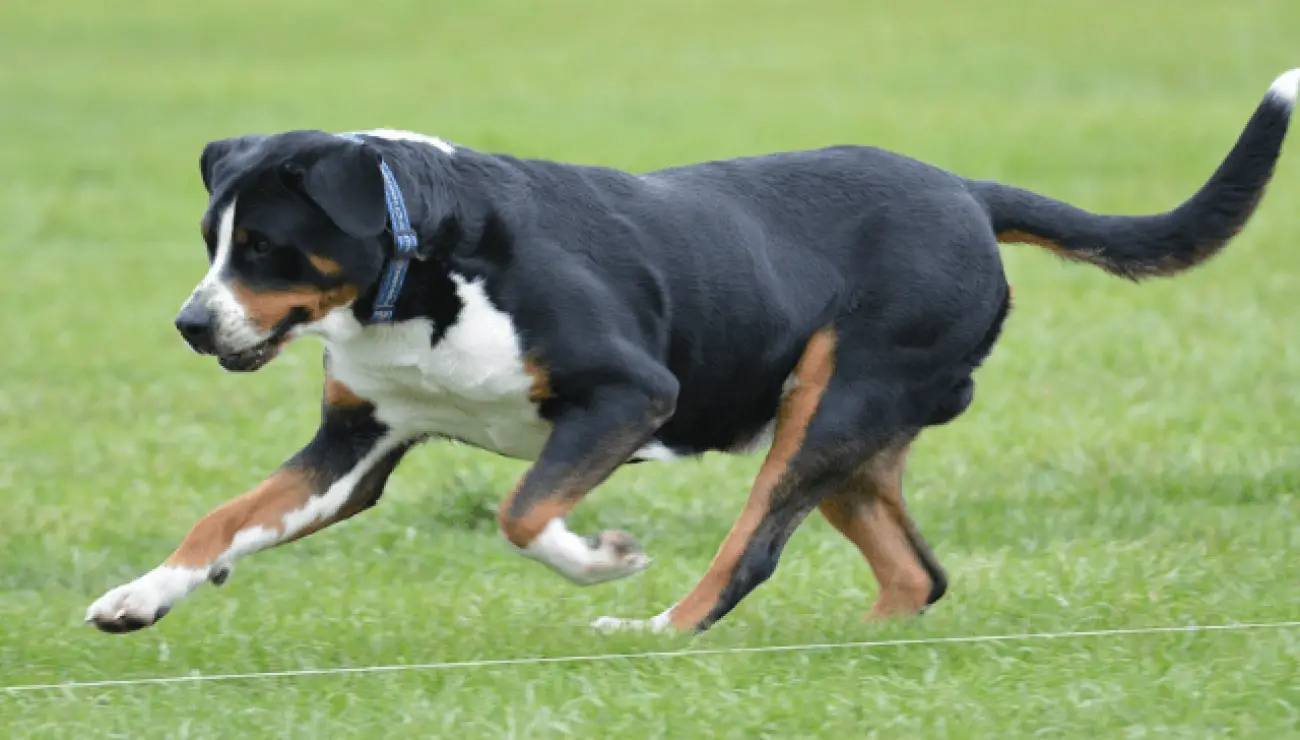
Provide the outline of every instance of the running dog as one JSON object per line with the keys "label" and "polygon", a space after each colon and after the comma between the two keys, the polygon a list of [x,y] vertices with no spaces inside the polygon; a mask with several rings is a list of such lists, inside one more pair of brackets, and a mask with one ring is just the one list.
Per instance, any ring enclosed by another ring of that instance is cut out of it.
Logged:
{"label": "running dog", "polygon": [[945,595],[947,577],[906,511],[901,486],[910,444],[924,428],[951,422],[973,402],[973,373],[989,353],[1012,304],[998,243],[1029,243],[1131,280],[1176,275],[1214,256],[1247,224],[1271,177],[1298,93],[1300,68],[1276,79],[1221,166],[1189,200],[1158,216],[1098,215],[1017,187],[966,178],[889,151],[852,145],[702,163],[640,174],[485,153],[393,129],[341,135],[304,130],[215,140],[203,149],[199,168],[210,199],[201,225],[211,267],[178,313],[175,325],[190,347],[235,372],[256,372],[297,336],[318,335],[326,348],[321,423],[314,437],[265,481],[202,518],[163,564],[92,603],[86,619],[103,631],[126,632],[152,625],[202,582],[223,583],[239,557],[311,534],[374,506],[403,456],[424,439],[449,439],[533,463],[498,510],[501,533],[517,551],[583,586],[633,575],[650,562],[634,537],[621,531],[582,536],[566,527],[565,515],[622,464],[720,451],[768,450],[746,504],[701,581],[676,604],[651,619],[601,618],[594,626],[699,632],[716,623],[773,573],[788,537],[815,508],[862,552],[879,584],[873,616],[916,615]]}

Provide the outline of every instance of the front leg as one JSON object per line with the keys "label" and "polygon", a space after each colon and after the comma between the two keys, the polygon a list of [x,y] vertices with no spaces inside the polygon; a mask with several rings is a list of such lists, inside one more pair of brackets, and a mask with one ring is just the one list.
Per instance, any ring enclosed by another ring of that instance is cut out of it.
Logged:
{"label": "front leg", "polygon": [[629,384],[600,388],[579,402],[563,404],[553,417],[553,430],[536,463],[526,473],[512,495],[503,500],[499,513],[500,528],[508,541],[524,556],[541,562],[577,585],[590,585],[631,575],[644,569],[650,562],[634,538],[623,531],[608,531],[585,538],[567,529],[563,517],[586,495],[609,476],[649,439],[674,410],[677,383],[664,369],[661,383]]}
{"label": "front leg", "polygon": [[111,590],[91,605],[85,619],[105,632],[127,632],[150,626],[167,614],[173,605],[205,581],[219,585],[227,579],[237,558],[305,536],[369,508],[378,500],[389,476],[414,440],[395,433],[374,418],[372,407],[335,382],[327,381],[321,424],[313,440],[257,487],[221,506],[199,520],[172,555],[159,566],[131,582]]}

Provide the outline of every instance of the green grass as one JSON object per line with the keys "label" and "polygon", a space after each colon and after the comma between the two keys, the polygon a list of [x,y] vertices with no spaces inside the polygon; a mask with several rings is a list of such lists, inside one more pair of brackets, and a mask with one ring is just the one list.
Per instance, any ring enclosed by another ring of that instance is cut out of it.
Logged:
{"label": "green grass", "polygon": [[[578,511],[577,528],[620,527],[636,533],[657,561],[639,578],[582,591],[507,551],[488,513],[524,468],[466,448],[428,446],[407,458],[378,509],[318,536],[244,561],[226,588],[200,590],[155,629],[121,638],[80,626],[85,606],[105,590],[154,566],[202,513],[254,483],[306,440],[316,423],[320,348],[303,342],[257,376],[231,376],[185,350],[169,322],[205,266],[196,224],[205,204],[196,164],[204,141],[239,133],[305,127],[343,130],[384,125],[427,131],[478,148],[640,169],[732,155],[850,142],[883,145],[972,176],[1000,178],[1100,210],[1139,212],[1168,207],[1193,191],[1219,162],[1274,75],[1300,63],[1300,5],[1290,0],[1101,0],[1086,3],[824,2],[397,2],[43,0],[0,7],[0,316],[0,684],[675,649],[1278,620],[1300,618],[1300,340],[1300,149],[1292,141],[1257,219],[1219,260],[1178,280],[1135,286],[1022,246],[1005,252],[1018,303],[968,416],[921,439],[908,481],[914,513],[954,579],[951,595],[923,620],[885,626],[861,621],[875,586],[855,550],[818,519],[798,531],[777,574],[713,631],[696,639],[592,634],[582,626],[597,615],[649,616],[675,600],[700,576],[739,508],[759,460],[723,458],[623,470]],[[0,724],[10,736],[883,737],[1300,737],[1300,631],[1277,630],[772,654],[0,694]]]}

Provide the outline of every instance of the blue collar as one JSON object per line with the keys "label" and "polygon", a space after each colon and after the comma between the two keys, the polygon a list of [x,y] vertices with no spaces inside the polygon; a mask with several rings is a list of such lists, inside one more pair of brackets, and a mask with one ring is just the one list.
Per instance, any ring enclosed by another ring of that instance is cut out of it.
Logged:
{"label": "blue collar", "polygon": [[[380,169],[384,185],[386,205],[394,249],[394,254],[385,266],[380,286],[373,305],[372,322],[378,323],[392,320],[396,302],[406,276],[410,260],[419,256],[419,238],[411,225],[409,215],[397,179],[388,164],[380,158]],[[360,135],[349,133],[337,135],[342,138],[359,143],[364,142]]]}

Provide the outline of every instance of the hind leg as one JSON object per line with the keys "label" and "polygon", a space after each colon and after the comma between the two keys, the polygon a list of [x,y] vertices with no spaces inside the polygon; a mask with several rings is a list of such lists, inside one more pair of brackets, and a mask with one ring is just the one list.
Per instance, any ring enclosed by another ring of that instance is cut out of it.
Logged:
{"label": "hind leg", "polygon": [[[904,437],[895,445],[881,449],[875,456],[861,462],[842,488],[821,502],[819,506],[823,515],[839,532],[856,545],[868,562],[879,585],[877,600],[868,615],[873,619],[916,615],[942,598],[947,589],[947,576],[908,513],[902,491],[902,482],[913,437]],[[968,375],[961,379],[942,396],[930,414],[926,427],[946,424],[968,409],[973,399],[974,383]]]}
{"label": "hind leg", "polygon": [[808,427],[816,413],[833,372],[836,335],[831,329],[815,333],[807,344],[793,375],[794,385],[781,400],[771,447],[753,484],[743,510],[717,552],[705,575],[692,590],[673,607],[656,617],[647,620],[606,617],[597,620],[593,626],[601,629],[702,630],[739,602],[738,591],[749,591],[770,575],[785,539],[816,503],[799,495],[792,464],[803,451]]}
{"label": "hind leg", "polygon": [[882,450],[860,464],[841,488],[820,503],[820,511],[836,529],[857,546],[868,562],[879,585],[879,593],[868,616],[875,619],[916,615],[941,598],[947,587],[946,575],[909,516],[902,496],[902,481],[910,443],[903,442]]}
{"label": "hind leg", "polygon": [[[650,620],[600,619],[594,624],[597,628],[703,631],[722,618],[774,572],[784,546],[797,527],[821,500],[845,487],[859,462],[886,448],[892,440],[905,436],[895,425],[905,407],[897,386],[832,377],[837,358],[835,331],[827,329],[812,336],[794,373],[794,388],[782,399],[771,449],[751,489],[745,508],[719,549],[706,574],[688,594],[669,610]],[[876,423],[863,425],[868,417]]]}

